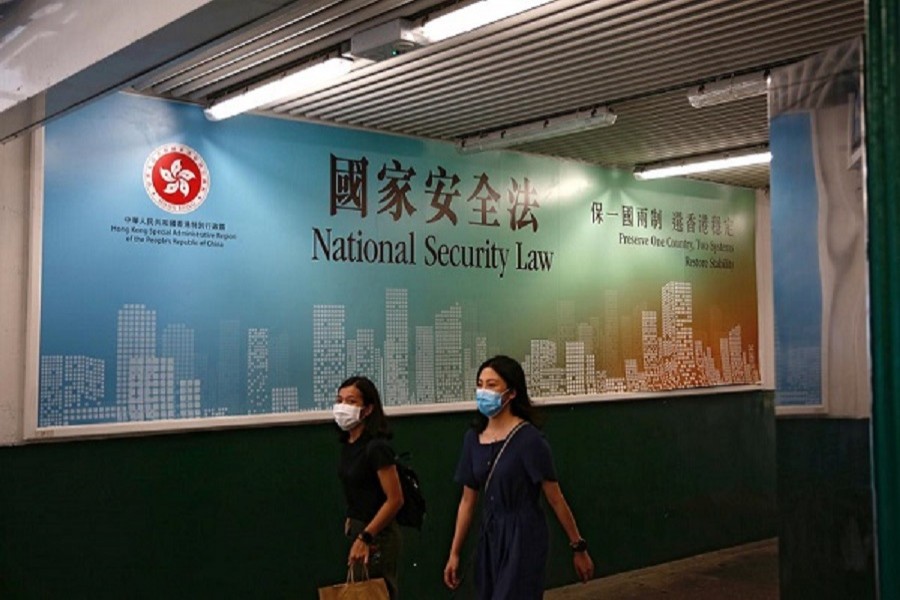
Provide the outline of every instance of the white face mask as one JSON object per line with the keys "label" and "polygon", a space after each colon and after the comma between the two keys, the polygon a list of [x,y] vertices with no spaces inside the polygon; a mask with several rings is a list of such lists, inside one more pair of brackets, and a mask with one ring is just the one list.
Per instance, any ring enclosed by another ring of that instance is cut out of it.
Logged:
{"label": "white face mask", "polygon": [[361,413],[362,407],[344,403],[336,403],[333,407],[333,414],[336,424],[344,431],[349,431],[361,423]]}

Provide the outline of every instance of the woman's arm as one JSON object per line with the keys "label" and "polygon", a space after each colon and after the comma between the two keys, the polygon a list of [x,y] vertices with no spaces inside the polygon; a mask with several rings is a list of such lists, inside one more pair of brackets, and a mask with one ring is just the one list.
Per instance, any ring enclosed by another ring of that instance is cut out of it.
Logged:
{"label": "woman's arm", "polygon": [[[556,515],[571,544],[582,539],[572,512],[563,495],[558,482],[545,480],[542,484],[542,489],[548,503]],[[579,552],[573,552],[573,560],[576,572],[581,580],[585,582],[592,578],[594,569],[592,560],[588,552],[584,550]]]}
{"label": "woman's arm", "polygon": [[474,489],[464,485],[458,508],[454,533],[449,556],[444,572],[444,582],[450,589],[456,589],[461,582],[461,574],[459,570],[460,555],[475,512],[478,496],[478,492]]}
{"label": "woman's arm", "polygon": [[[402,490],[396,465],[392,464],[377,470],[378,478],[386,499],[373,518],[364,528],[364,532],[374,537],[394,519],[404,502]],[[368,563],[369,551],[369,545],[358,537],[352,544],[347,563],[361,562]]]}

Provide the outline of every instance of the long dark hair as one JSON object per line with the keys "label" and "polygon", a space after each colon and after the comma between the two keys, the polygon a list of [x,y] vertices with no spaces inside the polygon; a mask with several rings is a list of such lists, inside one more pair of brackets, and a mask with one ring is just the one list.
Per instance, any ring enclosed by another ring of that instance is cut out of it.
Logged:
{"label": "long dark hair", "polygon": [[[351,376],[341,383],[338,390],[348,387],[353,386],[361,393],[363,400],[363,407],[373,407],[370,413],[364,420],[364,431],[375,437],[391,438],[392,434],[385,414],[379,392],[375,385],[369,378],[362,376]],[[339,437],[342,442],[348,442],[349,432],[341,431]]]}
{"label": "long dark hair", "polygon": [[[515,390],[516,395],[510,402],[510,409],[513,414],[536,426],[540,426],[542,420],[536,409],[532,403],[528,392],[525,373],[520,363],[515,359],[505,355],[497,355],[488,359],[479,366],[476,377],[476,382],[485,368],[491,368],[500,376],[507,385],[508,389]],[[473,423],[473,428],[480,433],[486,428],[489,419],[479,412]]]}

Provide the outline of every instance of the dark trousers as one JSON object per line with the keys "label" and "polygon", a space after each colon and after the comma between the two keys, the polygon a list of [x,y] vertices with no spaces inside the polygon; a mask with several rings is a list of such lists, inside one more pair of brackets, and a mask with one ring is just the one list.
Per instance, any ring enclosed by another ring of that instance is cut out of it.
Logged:
{"label": "dark trousers", "polygon": [[[392,600],[398,600],[398,589],[397,585],[400,553],[402,548],[402,534],[396,522],[392,522],[375,536],[374,542],[370,549],[368,573],[371,578],[384,578]],[[367,524],[355,519],[350,519],[350,524],[348,536],[351,541],[355,539]],[[360,576],[360,570],[356,570],[355,574]]]}

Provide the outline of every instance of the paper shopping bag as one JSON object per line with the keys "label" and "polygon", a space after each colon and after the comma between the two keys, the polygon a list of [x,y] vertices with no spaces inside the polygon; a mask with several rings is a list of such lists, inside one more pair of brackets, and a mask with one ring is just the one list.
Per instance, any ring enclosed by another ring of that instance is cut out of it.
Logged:
{"label": "paper shopping bag", "polygon": [[352,568],[348,572],[347,582],[318,588],[319,600],[389,600],[389,593],[384,578],[369,579],[366,572],[365,579],[358,581],[354,580]]}

